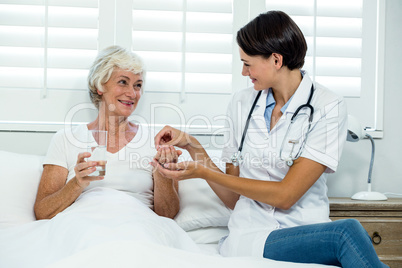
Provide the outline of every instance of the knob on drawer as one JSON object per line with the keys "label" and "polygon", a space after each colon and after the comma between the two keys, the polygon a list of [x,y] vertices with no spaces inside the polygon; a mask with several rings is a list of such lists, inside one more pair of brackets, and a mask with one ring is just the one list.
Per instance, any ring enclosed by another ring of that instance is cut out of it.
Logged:
{"label": "knob on drawer", "polygon": [[374,232],[371,238],[371,239],[373,243],[373,244],[377,245],[380,244],[382,239],[379,233],[378,232]]}

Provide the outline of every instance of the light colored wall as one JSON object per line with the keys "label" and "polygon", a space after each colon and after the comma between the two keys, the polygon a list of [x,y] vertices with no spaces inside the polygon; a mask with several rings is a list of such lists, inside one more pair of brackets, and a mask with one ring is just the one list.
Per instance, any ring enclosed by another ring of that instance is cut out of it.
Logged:
{"label": "light colored wall", "polygon": [[[402,193],[402,170],[399,166],[402,152],[402,74],[400,68],[402,61],[402,36],[400,28],[402,24],[402,1],[398,0],[387,0],[386,13],[386,37],[385,44],[386,48],[385,59],[384,128],[384,138],[375,140],[376,148],[376,152],[372,180],[373,191],[390,192]],[[346,143],[342,159],[338,171],[334,174],[329,176],[328,182],[329,196],[350,197],[356,192],[366,190],[366,186],[371,149],[371,145],[369,140],[363,140],[357,143]],[[46,151],[53,133],[26,133],[22,132],[16,133],[4,132],[0,132],[0,150],[6,150],[21,153],[39,154],[44,155]]]}
{"label": "light colored wall", "polygon": [[[401,30],[402,20],[402,1],[398,0],[387,0],[386,5],[385,62],[385,81],[384,104],[384,139],[375,139],[376,151],[372,179],[372,185],[373,191],[384,192],[402,193],[402,171],[401,167],[402,141],[402,75],[401,71],[402,55],[402,34]],[[367,188],[367,181],[371,150],[371,144],[369,140],[365,139],[357,143],[346,143],[341,163],[337,172],[328,179],[329,196],[350,196],[359,191],[365,191]]]}

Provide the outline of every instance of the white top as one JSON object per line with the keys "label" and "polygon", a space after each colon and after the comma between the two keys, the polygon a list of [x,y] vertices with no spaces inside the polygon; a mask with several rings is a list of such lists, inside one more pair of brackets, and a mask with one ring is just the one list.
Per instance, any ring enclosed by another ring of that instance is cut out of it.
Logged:
{"label": "white top", "polygon": [[[329,204],[327,196],[326,174],[336,170],[346,138],[347,128],[347,112],[344,100],[330,91],[317,84],[314,91],[311,103],[315,110],[312,124],[302,156],[327,166],[326,171],[306,193],[301,199],[288,210],[282,210],[260,202],[241,196],[234,209],[229,222],[229,235],[222,244],[220,250],[221,254],[225,256],[255,256],[262,257],[266,239],[272,230],[329,221]],[[310,94],[312,82],[309,76],[305,74],[288,107],[273,129],[268,133],[264,117],[266,98],[268,90],[263,91],[253,112],[243,147],[242,155],[244,159],[240,166],[240,176],[254,179],[270,181],[281,181],[290,168],[279,157],[280,148],[292,116],[298,107],[306,103]],[[229,141],[229,145],[224,148],[222,157],[224,162],[231,163],[231,157],[238,149],[248,114],[258,92],[252,88],[248,88],[235,93],[228,108],[228,117],[232,119],[231,123],[226,126],[229,131],[226,136],[225,141]],[[300,120],[290,129],[300,136],[302,123],[307,121]],[[289,145],[286,140],[285,146]]]}
{"label": "white top", "polygon": [[[152,209],[153,207],[153,187],[152,166],[149,164],[157,152],[152,146],[153,139],[150,139],[148,128],[140,126],[137,133],[133,139],[124,147],[118,152],[113,154],[108,151],[106,157],[107,162],[106,167],[106,174],[103,180],[99,181],[93,181],[84,191],[97,187],[107,187],[126,192],[128,194],[135,197]],[[75,176],[74,168],[76,164],[78,154],[87,150],[87,145],[85,142],[88,135],[88,130],[87,125],[80,125],[72,128],[67,128],[60,130],[54,135],[43,163],[61,166],[68,169],[68,176],[66,182]]]}

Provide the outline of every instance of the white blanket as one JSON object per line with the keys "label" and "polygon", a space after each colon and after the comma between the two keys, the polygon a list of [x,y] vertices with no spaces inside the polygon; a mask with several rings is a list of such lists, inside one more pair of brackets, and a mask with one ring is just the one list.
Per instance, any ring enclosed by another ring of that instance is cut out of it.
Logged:
{"label": "white blanket", "polygon": [[134,241],[139,242],[143,241],[192,251],[199,252],[198,247],[188,236],[173,220],[159,216],[138,200],[122,192],[116,190],[104,188],[95,188],[83,194],[67,209],[50,220],[42,220],[23,225],[0,230],[0,267],[14,268],[31,267],[41,267],[86,249],[103,243],[115,241]]}
{"label": "white blanket", "polygon": [[222,257],[218,255],[208,255],[185,251],[156,244],[146,242],[142,243],[129,241],[116,242],[118,241],[99,245],[90,249],[81,252],[69,258],[65,259],[46,268],[69,268],[74,267],[97,268],[109,268],[113,267],[120,268],[146,267],[159,268],[163,267],[184,268],[224,268],[228,267],[233,268],[243,268],[247,267],[260,268],[307,268],[334,267],[314,264],[300,264],[285,262],[280,262],[261,258],[260,259],[249,257]]}
{"label": "white blanket", "polygon": [[179,226],[172,220],[158,216],[141,202],[126,194],[112,189],[102,188],[95,188],[81,195],[74,204],[51,220],[43,220],[0,230],[0,267],[15,268],[42,268],[87,267],[102,268],[117,267],[121,268],[128,267],[240,267],[248,266],[255,267],[324,267],[319,265],[308,265],[279,262],[264,259],[246,258],[224,258],[217,255],[209,255],[203,252]]}

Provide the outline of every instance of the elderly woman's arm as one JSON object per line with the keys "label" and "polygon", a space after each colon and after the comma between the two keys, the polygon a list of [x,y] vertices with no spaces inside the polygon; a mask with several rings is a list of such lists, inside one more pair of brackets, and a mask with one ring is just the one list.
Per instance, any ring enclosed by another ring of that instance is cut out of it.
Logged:
{"label": "elderly woman's arm", "polygon": [[34,208],[36,219],[50,219],[70,206],[78,197],[82,193],[83,189],[89,185],[90,181],[103,179],[103,177],[87,176],[94,171],[95,171],[97,162],[92,161],[86,162],[84,157],[89,157],[90,153],[82,153],[78,155],[77,163],[75,170],[76,176],[66,183],[68,172],[67,168],[55,165],[44,165],[44,168],[39,186],[35,203]]}
{"label": "elderly woman's arm", "polygon": [[158,172],[155,169],[153,173],[154,185],[154,211],[160,216],[168,217],[173,219],[179,211],[180,206],[179,202],[178,189],[178,182],[174,180],[164,177]]}
{"label": "elderly woman's arm", "polygon": [[71,180],[66,184],[65,182],[67,177],[68,171],[66,168],[54,165],[45,165],[38,190],[34,209],[35,215],[37,220],[44,219],[50,219],[71,205],[81,193],[82,189],[75,180]]}
{"label": "elderly woman's arm", "polygon": [[[180,208],[180,202],[178,192],[178,181],[170,179],[165,177],[154,169],[153,175],[154,185],[154,210],[158,215],[170,218],[174,218],[178,212]],[[181,153],[181,151],[177,151],[173,146],[162,146],[158,151],[154,159],[162,164],[171,163],[175,163],[178,161],[178,157]]]}

